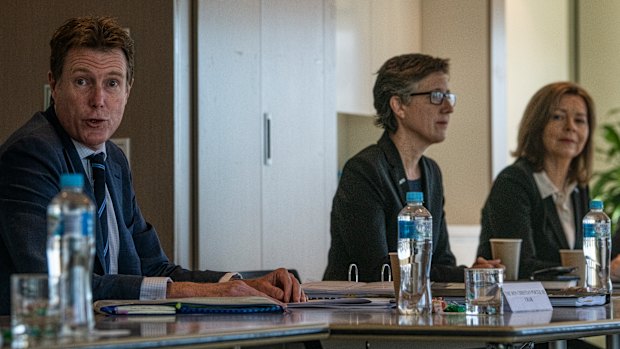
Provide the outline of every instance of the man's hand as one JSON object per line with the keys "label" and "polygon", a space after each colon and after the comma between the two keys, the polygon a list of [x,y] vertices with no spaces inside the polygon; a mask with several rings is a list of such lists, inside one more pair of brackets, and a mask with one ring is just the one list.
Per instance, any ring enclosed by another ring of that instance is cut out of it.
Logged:
{"label": "man's hand", "polygon": [[305,302],[307,299],[298,281],[287,269],[280,268],[260,278],[255,279],[241,280],[245,283],[255,289],[262,292],[267,295],[278,300],[286,303],[293,302]]}
{"label": "man's hand", "polygon": [[218,283],[207,283],[185,282],[175,282],[167,284],[167,298],[203,297],[223,297],[246,296],[261,296],[266,297],[269,296],[248,285],[244,282],[240,280]]}
{"label": "man's hand", "polygon": [[270,297],[285,303],[306,301],[307,299],[297,279],[284,268],[280,268],[260,278],[247,280],[237,280],[219,283],[174,282],[167,285],[167,298],[204,297],[216,297],[257,296]]}

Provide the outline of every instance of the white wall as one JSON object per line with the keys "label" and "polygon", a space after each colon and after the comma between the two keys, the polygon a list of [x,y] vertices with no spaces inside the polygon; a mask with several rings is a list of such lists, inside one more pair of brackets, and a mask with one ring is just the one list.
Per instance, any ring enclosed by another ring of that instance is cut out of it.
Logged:
{"label": "white wall", "polygon": [[479,225],[449,225],[449,239],[452,251],[456,258],[457,265],[461,265],[472,266],[477,256],[477,248],[479,240],[479,235],[480,229]]}
{"label": "white wall", "polygon": [[421,27],[420,0],[336,0],[336,7],[336,57],[337,111],[344,113],[370,116],[375,114],[373,104],[372,89],[375,78],[375,73],[388,58],[400,54],[420,51]]}

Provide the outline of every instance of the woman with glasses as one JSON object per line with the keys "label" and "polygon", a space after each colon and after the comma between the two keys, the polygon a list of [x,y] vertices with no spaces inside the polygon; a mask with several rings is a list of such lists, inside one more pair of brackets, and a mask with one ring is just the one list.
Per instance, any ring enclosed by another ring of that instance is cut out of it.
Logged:
{"label": "woman with glasses", "polygon": [[588,211],[589,195],[588,182],[592,174],[593,143],[592,136],[596,119],[593,100],[583,88],[571,82],[555,82],[542,87],[529,101],[520,124],[517,149],[512,154],[517,157],[515,162],[503,170],[495,180],[482,212],[481,231],[478,254],[485,257],[491,257],[490,238],[522,238],[519,271],[519,277],[525,279],[537,270],[561,265],[559,249],[582,249],[582,235],[581,220]]}
{"label": "woman with glasses", "polygon": [[[419,191],[424,193],[424,204],[433,216],[433,251],[431,269],[431,281],[463,281],[463,266],[457,266],[449,245],[447,227],[444,215],[444,197],[441,173],[438,164],[423,155],[428,147],[445,139],[448,125],[457,97],[448,89],[449,67],[448,60],[420,54],[407,54],[390,58],[379,70],[373,91],[375,108],[377,112],[375,123],[386,130],[378,143],[370,146],[358,153],[345,164],[333,203],[331,215],[331,245],[324,280],[347,280],[349,276],[349,265],[356,264],[359,281],[381,281],[382,266],[390,263],[388,252],[397,252],[397,215],[405,205],[406,192]],[[476,267],[495,267],[500,261],[490,261],[480,258],[474,263]]]}

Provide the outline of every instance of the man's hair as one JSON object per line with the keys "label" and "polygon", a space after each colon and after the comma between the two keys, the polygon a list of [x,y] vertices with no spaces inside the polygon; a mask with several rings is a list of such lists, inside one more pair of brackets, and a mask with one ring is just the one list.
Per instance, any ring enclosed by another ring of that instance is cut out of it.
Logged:
{"label": "man's hair", "polygon": [[114,18],[108,17],[86,16],[88,17],[78,17],[69,19],[61,26],[54,33],[50,42],[51,53],[50,58],[50,70],[54,79],[57,80],[61,77],[65,58],[69,50],[73,48],[87,48],[104,51],[120,48],[123,52],[126,58],[127,64],[127,84],[131,84],[134,72],[134,43],[128,32],[119,25]]}
{"label": "man's hair", "polygon": [[374,106],[377,113],[375,121],[376,125],[385,129],[390,133],[394,133],[397,129],[398,125],[394,114],[390,106],[390,100],[392,96],[398,96],[404,104],[408,104],[411,98],[410,94],[416,92],[418,82],[431,74],[436,72],[449,73],[449,60],[445,59],[437,58],[422,54],[406,54],[391,58],[384,63],[377,73],[377,76],[373,90],[374,100]]}
{"label": "man's hair", "polygon": [[543,138],[544,130],[546,126],[558,107],[563,96],[570,95],[580,96],[586,104],[588,125],[590,130],[583,151],[571,161],[569,170],[568,179],[577,181],[581,185],[587,185],[592,173],[593,149],[592,135],[596,125],[596,114],[593,100],[586,90],[573,82],[556,82],[547,85],[538,90],[530,100],[524,112],[519,128],[517,149],[513,152],[513,156],[525,158],[532,163],[535,171],[542,171],[546,154]]}

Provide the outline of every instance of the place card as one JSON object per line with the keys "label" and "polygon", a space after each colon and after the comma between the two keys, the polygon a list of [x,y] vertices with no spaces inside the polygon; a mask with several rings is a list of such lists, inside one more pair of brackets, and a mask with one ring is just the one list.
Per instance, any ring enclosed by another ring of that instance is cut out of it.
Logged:
{"label": "place card", "polygon": [[502,289],[506,303],[511,312],[516,312],[532,311],[553,310],[552,306],[548,296],[541,282],[511,282],[503,284]]}

